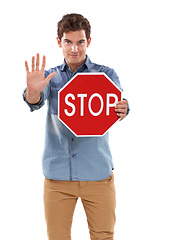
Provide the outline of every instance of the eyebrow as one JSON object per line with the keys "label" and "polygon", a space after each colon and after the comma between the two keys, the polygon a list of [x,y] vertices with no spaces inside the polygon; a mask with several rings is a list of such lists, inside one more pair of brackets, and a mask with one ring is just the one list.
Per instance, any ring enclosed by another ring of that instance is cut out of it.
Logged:
{"label": "eyebrow", "polygon": [[[85,39],[82,39],[77,42],[81,42],[79,41],[84,42],[85,42]],[[64,39],[64,41],[70,41],[71,43],[71,40],[69,39]]]}
{"label": "eyebrow", "polygon": [[70,41],[72,40],[66,39],[63,40],[66,41]]}

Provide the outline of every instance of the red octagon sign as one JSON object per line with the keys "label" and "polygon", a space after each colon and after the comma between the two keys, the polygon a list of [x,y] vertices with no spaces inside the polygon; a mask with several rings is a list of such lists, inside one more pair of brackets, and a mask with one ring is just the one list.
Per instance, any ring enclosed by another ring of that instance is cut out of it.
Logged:
{"label": "red octagon sign", "polygon": [[116,115],[114,108],[117,102],[121,100],[121,91],[108,76],[104,73],[78,73],[62,88],[58,91],[58,118],[77,136],[100,136],[104,135],[115,122],[119,119]]}

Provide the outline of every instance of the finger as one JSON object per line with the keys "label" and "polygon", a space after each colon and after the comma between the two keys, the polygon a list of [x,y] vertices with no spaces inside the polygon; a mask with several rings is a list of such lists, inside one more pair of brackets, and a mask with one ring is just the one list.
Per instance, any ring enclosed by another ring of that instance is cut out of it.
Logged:
{"label": "finger", "polygon": [[127,109],[127,105],[117,105],[115,108],[115,110],[120,110],[121,109],[122,110]]}
{"label": "finger", "polygon": [[37,53],[36,56],[36,70],[39,70],[39,53]]}
{"label": "finger", "polygon": [[123,105],[127,105],[128,103],[128,101],[126,100],[122,100],[116,103],[117,106]]}
{"label": "finger", "polygon": [[45,69],[46,61],[46,57],[44,55],[43,57],[41,70],[44,71]]}
{"label": "finger", "polygon": [[127,106],[125,104],[124,106],[122,105],[120,106],[115,107],[115,111],[118,112],[126,112],[127,110]]}
{"label": "finger", "polygon": [[127,111],[127,107],[128,109],[127,105],[127,101],[123,101],[122,103],[117,103],[115,107],[115,111],[121,111],[119,110],[126,111]]}
{"label": "finger", "polygon": [[127,108],[122,109],[120,108],[116,109],[115,108],[115,112],[118,114],[125,114],[126,116],[127,112]]}
{"label": "finger", "polygon": [[35,56],[33,56],[32,59],[32,71],[36,70],[35,69]]}
{"label": "finger", "polygon": [[118,116],[120,121],[124,119],[126,116],[126,114],[117,113],[117,117]]}
{"label": "finger", "polygon": [[29,62],[25,61],[25,67],[28,74],[29,72],[29,70],[28,63]]}

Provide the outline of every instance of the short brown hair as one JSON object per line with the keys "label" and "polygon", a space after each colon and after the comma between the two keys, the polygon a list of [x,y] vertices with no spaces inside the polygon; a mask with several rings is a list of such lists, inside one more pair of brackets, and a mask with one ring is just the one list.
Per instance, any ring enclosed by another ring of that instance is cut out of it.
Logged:
{"label": "short brown hair", "polygon": [[64,31],[66,33],[73,31],[85,30],[87,41],[90,37],[91,31],[91,27],[89,21],[80,14],[72,13],[73,14],[68,14],[64,15],[62,19],[58,22],[57,27],[57,34],[60,40],[62,39]]}

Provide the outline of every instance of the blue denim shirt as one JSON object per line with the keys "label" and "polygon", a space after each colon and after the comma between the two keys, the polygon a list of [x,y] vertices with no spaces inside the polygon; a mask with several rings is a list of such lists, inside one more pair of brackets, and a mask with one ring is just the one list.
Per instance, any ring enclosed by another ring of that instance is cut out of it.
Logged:
{"label": "blue denim shirt", "polygon": [[118,76],[113,69],[100,65],[91,62],[87,55],[85,62],[74,72],[72,72],[64,60],[63,64],[54,68],[52,68],[45,72],[45,77],[47,77],[50,73],[55,71],[56,75],[51,80],[45,89],[41,94],[41,100],[36,104],[30,104],[24,99],[32,111],[39,109],[44,105],[46,99],[48,106],[46,124],[45,145],[42,162],[43,173],[46,178],[57,180],[62,180],[95,181],[102,180],[109,177],[114,167],[111,153],[109,145],[109,133],[107,132],[104,136],[98,137],[76,137],[58,118],[58,92],[76,73],[83,72],[105,72],[115,83],[122,90]]}

